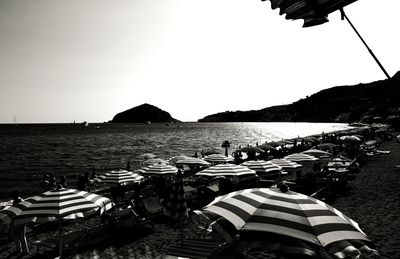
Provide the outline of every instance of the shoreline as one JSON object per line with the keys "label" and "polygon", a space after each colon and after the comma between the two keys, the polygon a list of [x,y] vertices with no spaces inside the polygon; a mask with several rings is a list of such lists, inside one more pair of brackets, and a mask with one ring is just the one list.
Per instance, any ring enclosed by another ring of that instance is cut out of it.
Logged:
{"label": "shoreline", "polygon": [[[385,141],[379,146],[379,150],[389,150],[391,154],[379,154],[369,159],[361,168],[361,172],[357,174],[355,179],[349,182],[349,195],[339,197],[330,204],[357,222],[361,228],[376,246],[382,258],[393,258],[397,256],[400,245],[400,234],[396,232],[400,227],[400,208],[396,202],[399,196],[398,191],[400,176],[400,172],[396,171],[395,167],[400,161],[400,144],[394,140]],[[104,242],[99,245],[92,245],[87,249],[78,250],[78,253],[66,258],[110,258],[114,257],[125,258],[164,258],[166,250],[169,246],[179,240],[180,231],[166,224],[156,223],[153,232],[134,240],[124,239],[119,244]],[[30,243],[31,255],[20,257],[12,254],[14,247],[13,241],[3,244],[0,250],[0,258],[43,258],[42,254],[38,254],[36,249]],[[195,237],[205,234],[198,226],[205,223],[202,219],[194,217],[194,222],[184,228],[185,237]],[[66,225],[66,230],[78,229],[82,227],[94,228],[100,224],[96,218]],[[245,254],[245,258],[253,259],[262,258],[276,258],[267,253],[260,251]],[[46,234],[28,236],[29,242],[43,238]],[[107,238],[107,232],[102,232],[103,236],[97,236],[97,238]]]}

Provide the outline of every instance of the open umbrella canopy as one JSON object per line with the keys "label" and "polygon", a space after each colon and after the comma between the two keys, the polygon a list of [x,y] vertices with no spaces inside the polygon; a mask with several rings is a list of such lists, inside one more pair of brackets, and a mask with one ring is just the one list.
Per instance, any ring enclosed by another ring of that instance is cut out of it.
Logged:
{"label": "open umbrella canopy", "polygon": [[125,170],[112,170],[114,171],[107,172],[99,177],[100,181],[100,182],[109,184],[114,185],[121,184],[125,184],[131,182],[139,182],[145,179],[144,178],[144,177],[136,173]]}
{"label": "open umbrella canopy", "polygon": [[[374,245],[360,228],[357,223],[326,203],[305,195],[291,191],[283,192],[278,189],[260,188],[253,188],[234,192],[218,197],[212,202],[197,213],[205,215],[213,222],[220,220],[228,221],[238,232],[242,245],[248,247],[260,247],[269,249],[273,251],[280,250],[283,254],[317,256],[319,247],[323,247],[336,258],[357,258],[362,253],[378,254]],[[227,230],[224,234],[231,232]]]}
{"label": "open umbrella canopy", "polygon": [[278,172],[282,171],[282,167],[273,163],[269,161],[259,160],[255,160],[257,161],[251,160],[253,161],[247,161],[241,164],[241,166],[245,166],[255,171],[259,174],[268,174],[274,172]]}
{"label": "open umbrella canopy", "polygon": [[279,8],[280,10],[279,14],[281,15],[286,14],[285,19],[292,20],[303,19],[304,23],[303,27],[307,27],[322,24],[329,21],[327,15],[342,8],[358,0],[311,0],[313,1],[305,0],[271,0],[271,8],[274,9]]}
{"label": "open umbrella canopy", "polygon": [[54,190],[48,191],[40,195],[34,196],[27,199],[0,212],[0,214],[3,214],[2,220],[6,222],[14,218],[14,224],[20,224],[28,222],[36,222],[38,223],[51,221],[59,219],[73,219],[87,216],[92,214],[99,210],[101,213],[111,208],[113,205],[110,199],[99,195],[83,191],[72,189],[58,189]]}
{"label": "open umbrella canopy", "polygon": [[227,157],[227,156],[220,154],[213,154],[206,156],[204,159],[205,161],[216,164],[217,163],[226,163],[233,162],[234,160],[234,158],[230,156]]}
{"label": "open umbrella canopy", "polygon": [[292,161],[285,159],[271,159],[270,162],[279,166],[285,171],[290,170],[302,168],[302,165]]}
{"label": "open umbrella canopy", "polygon": [[143,162],[144,165],[161,164],[168,164],[168,161],[160,158],[150,158],[152,159],[148,159]]}
{"label": "open umbrella canopy", "polygon": [[187,159],[185,158],[189,158],[188,156],[184,155],[177,155],[179,156],[175,156],[169,159],[169,163],[173,165],[175,165],[177,161]]}
{"label": "open umbrella canopy", "polygon": [[175,166],[164,164],[154,164],[146,167],[143,167],[137,171],[140,172],[144,175],[147,176],[159,176],[175,174],[178,172],[178,168],[175,167]]}
{"label": "open umbrella canopy", "polygon": [[322,150],[316,149],[309,149],[311,150],[307,150],[302,152],[301,153],[313,156],[318,158],[325,157],[330,157],[333,155],[330,153]]}
{"label": "open umbrella canopy", "polygon": [[223,176],[235,176],[250,175],[254,175],[257,173],[256,172],[244,166],[231,164],[220,164],[205,169],[195,174],[197,176],[206,176],[210,177]]}
{"label": "open umbrella canopy", "polygon": [[314,161],[314,162],[319,160],[319,159],[313,156],[302,153],[295,153],[288,155],[283,158],[285,159],[293,162],[297,162],[298,163],[304,161]]}
{"label": "open umbrella canopy", "polygon": [[187,157],[187,158],[177,161],[176,164],[177,166],[181,165],[194,166],[209,166],[210,164],[210,163],[204,160],[199,158]]}

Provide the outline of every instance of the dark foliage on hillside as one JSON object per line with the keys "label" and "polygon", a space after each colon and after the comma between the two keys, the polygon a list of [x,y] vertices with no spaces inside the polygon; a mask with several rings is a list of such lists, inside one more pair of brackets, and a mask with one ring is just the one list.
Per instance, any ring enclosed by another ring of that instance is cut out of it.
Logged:
{"label": "dark foliage on hillside", "polygon": [[360,121],[369,122],[375,118],[379,117],[386,120],[400,115],[400,72],[398,72],[392,78],[375,82],[350,86],[339,86],[323,90],[308,97],[288,105],[275,106],[266,108],[260,110],[224,112],[206,116],[198,122],[266,122],[270,121],[279,122],[351,122]]}
{"label": "dark foliage on hillside", "polygon": [[148,104],[143,104],[120,113],[114,116],[113,120],[109,122],[116,123],[131,123],[162,122],[179,122],[175,119],[167,112],[162,110],[155,106]]}

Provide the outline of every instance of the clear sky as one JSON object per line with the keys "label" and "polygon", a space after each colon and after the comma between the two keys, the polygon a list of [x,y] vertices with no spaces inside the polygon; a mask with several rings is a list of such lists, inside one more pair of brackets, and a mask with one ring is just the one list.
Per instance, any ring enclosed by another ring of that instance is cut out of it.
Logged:
{"label": "clear sky", "polygon": [[[271,10],[269,1],[253,0],[112,0],[0,0],[0,123],[12,123],[15,115],[17,122],[65,122],[80,121],[101,122],[111,120],[115,114],[144,103],[149,103],[169,112],[173,117],[183,121],[195,121],[209,114],[226,111],[259,109],[275,105],[288,104],[324,89],[340,85],[349,85],[385,79],[384,75],[346,21],[340,20],[340,12],[329,14],[330,22],[316,27],[302,28],[302,21],[289,21],[279,14],[279,10]],[[399,0],[360,0],[344,8],[346,13],[392,77],[400,69]]]}

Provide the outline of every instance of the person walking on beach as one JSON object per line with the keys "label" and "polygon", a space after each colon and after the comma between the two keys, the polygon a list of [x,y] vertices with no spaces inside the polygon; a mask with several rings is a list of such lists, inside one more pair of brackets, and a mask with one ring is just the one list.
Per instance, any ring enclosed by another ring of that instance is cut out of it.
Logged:
{"label": "person walking on beach", "polygon": [[[10,226],[10,233],[12,236],[16,245],[16,252],[17,252],[22,255],[26,255],[29,254],[29,248],[27,243],[26,234],[26,223],[22,224],[15,225],[13,221]],[[17,205],[19,203],[23,201],[23,199],[21,198],[18,190],[16,190],[11,193],[11,196],[13,200],[13,205]]]}

